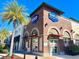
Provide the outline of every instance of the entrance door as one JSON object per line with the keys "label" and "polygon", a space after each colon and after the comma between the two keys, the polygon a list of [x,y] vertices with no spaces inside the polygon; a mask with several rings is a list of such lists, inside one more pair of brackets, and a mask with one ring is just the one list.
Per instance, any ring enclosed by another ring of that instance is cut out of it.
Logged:
{"label": "entrance door", "polygon": [[32,51],[34,52],[38,52],[38,37],[33,37],[32,40]]}
{"label": "entrance door", "polygon": [[58,44],[57,46],[58,39],[50,38],[49,45],[50,43],[50,49],[49,49],[51,57],[53,55],[57,55],[58,53]]}

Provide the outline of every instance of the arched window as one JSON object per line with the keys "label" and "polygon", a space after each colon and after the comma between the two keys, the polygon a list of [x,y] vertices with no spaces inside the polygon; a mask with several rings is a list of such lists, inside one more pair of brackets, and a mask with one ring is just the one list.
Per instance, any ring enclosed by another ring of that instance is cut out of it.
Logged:
{"label": "arched window", "polygon": [[[59,36],[49,36],[50,43],[51,42],[57,43],[58,37]],[[54,35],[52,34],[57,35],[60,33],[54,28],[53,28],[49,31],[50,32],[48,33]]]}
{"label": "arched window", "polygon": [[49,49],[50,55],[54,54],[58,54],[58,43],[59,35],[58,37],[59,33],[58,30],[54,28],[51,28],[49,31],[49,37],[48,35],[49,45]]}
{"label": "arched window", "polygon": [[71,37],[70,36],[69,32],[67,31],[65,31],[63,35],[64,42],[65,46],[69,46],[69,42]]}
{"label": "arched window", "polygon": [[37,30],[33,30],[32,35],[38,35],[38,34]]}
{"label": "arched window", "polygon": [[52,28],[51,28],[49,32],[49,34],[58,34],[60,33],[56,30],[58,29]]}
{"label": "arched window", "polygon": [[38,36],[37,38],[38,34],[38,31],[37,30],[33,30],[32,33],[32,35],[36,35],[37,36],[32,36],[32,51],[38,51]]}

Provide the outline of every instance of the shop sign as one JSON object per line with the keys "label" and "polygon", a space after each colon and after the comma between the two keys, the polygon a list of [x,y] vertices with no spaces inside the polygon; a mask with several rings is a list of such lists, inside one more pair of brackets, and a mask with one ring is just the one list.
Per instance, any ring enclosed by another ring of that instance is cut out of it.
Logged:
{"label": "shop sign", "polygon": [[58,22],[58,18],[57,18],[55,13],[50,13],[49,12],[48,17],[52,22]]}
{"label": "shop sign", "polygon": [[32,22],[33,24],[37,22],[38,20],[38,16],[40,15],[34,15],[32,18]]}

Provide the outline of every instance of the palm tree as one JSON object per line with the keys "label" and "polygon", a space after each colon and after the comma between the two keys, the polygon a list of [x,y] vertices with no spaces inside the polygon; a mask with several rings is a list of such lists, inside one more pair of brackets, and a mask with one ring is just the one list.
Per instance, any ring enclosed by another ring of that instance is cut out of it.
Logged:
{"label": "palm tree", "polygon": [[10,34],[5,28],[4,28],[0,30],[0,39],[2,42],[2,39],[4,43],[4,41]]}
{"label": "palm tree", "polygon": [[14,39],[14,34],[16,29],[18,25],[19,24],[26,25],[30,22],[29,21],[27,17],[27,13],[26,15],[25,12],[24,6],[19,6],[19,5],[16,1],[12,1],[12,2],[6,4],[4,8],[4,12],[2,14],[2,20],[4,21],[8,21],[9,25],[12,21],[13,23],[13,27],[14,27],[12,35],[11,43],[10,50],[10,56],[12,56],[13,47]]}

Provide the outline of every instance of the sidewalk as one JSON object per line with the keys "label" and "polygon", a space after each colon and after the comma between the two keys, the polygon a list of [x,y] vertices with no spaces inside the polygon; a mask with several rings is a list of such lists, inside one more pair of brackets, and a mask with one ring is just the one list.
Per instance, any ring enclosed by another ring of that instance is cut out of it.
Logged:
{"label": "sidewalk", "polygon": [[[79,59],[79,55],[75,56],[63,55],[58,55],[56,56],[48,56],[44,57],[42,56],[38,56],[38,59],[76,59],[74,58]],[[35,59],[35,55],[26,55],[26,59]],[[18,56],[22,57],[22,59],[24,55],[22,54],[23,55],[19,54],[15,54]]]}
{"label": "sidewalk", "polygon": [[[38,56],[37,55],[38,59],[62,59],[64,58],[53,56],[48,56],[44,57],[42,56]],[[26,59],[35,59],[35,55],[26,55]],[[25,56],[22,54],[15,54],[18,56],[22,58]]]}
{"label": "sidewalk", "polygon": [[[79,55],[75,56],[62,55],[58,55],[56,56],[45,56],[47,57],[42,56],[38,56],[37,55],[38,59],[76,59],[74,58],[79,59]],[[22,54],[15,54],[14,59],[24,59],[24,55]],[[35,59],[35,55],[26,55],[26,59]],[[3,58],[0,58],[1,59],[11,59],[11,57],[5,55]]]}
{"label": "sidewalk", "polygon": [[4,56],[8,55],[6,54],[1,54],[0,52],[0,59]]}
{"label": "sidewalk", "polygon": [[[55,56],[49,56],[45,57],[41,56],[37,56],[38,58],[39,59],[63,59]],[[14,59],[23,59],[24,57],[24,55],[22,54],[15,54]],[[26,59],[35,59],[35,55],[26,55]],[[11,59],[11,57],[4,55],[6,56],[4,56],[1,58],[0,59]]]}

